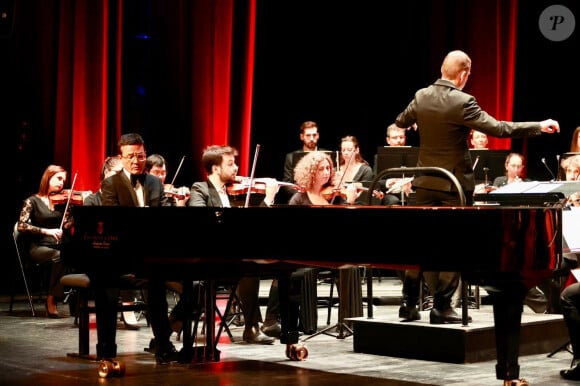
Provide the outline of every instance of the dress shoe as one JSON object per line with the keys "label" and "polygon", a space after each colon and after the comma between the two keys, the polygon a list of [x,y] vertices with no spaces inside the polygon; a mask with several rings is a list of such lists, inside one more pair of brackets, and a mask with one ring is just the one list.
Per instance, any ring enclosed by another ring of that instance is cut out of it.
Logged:
{"label": "dress shoe", "polygon": [[416,306],[411,306],[404,304],[400,306],[399,311],[399,317],[403,322],[409,321],[420,320],[421,316]]}
{"label": "dress shoe", "polygon": [[275,338],[266,335],[260,330],[258,326],[253,326],[253,327],[245,329],[243,335],[243,340],[248,343],[253,344],[274,344]]}
{"label": "dress shoe", "polygon": [[580,361],[575,361],[573,365],[570,369],[560,371],[560,374],[562,378],[569,380],[579,381],[580,379]]}
{"label": "dress shoe", "polygon": [[155,352],[155,356],[157,364],[167,364],[173,362],[179,362],[179,352],[175,348],[173,344],[169,342],[162,346],[156,348]]}
{"label": "dress shoe", "polygon": [[260,330],[266,335],[270,337],[277,338],[281,337],[280,336],[281,330],[281,324],[278,322],[274,322],[270,323],[265,323],[261,326]]}
{"label": "dress shoe", "polygon": [[46,301],[45,304],[46,314],[48,318],[53,318],[51,319],[59,318],[59,315],[54,300],[49,300],[50,296]]}
{"label": "dress shoe", "polygon": [[[449,308],[442,310],[435,309],[435,308],[430,311],[430,324],[453,324],[462,323],[462,318],[453,308],[449,307]],[[472,317],[468,316],[468,322],[472,322]]]}

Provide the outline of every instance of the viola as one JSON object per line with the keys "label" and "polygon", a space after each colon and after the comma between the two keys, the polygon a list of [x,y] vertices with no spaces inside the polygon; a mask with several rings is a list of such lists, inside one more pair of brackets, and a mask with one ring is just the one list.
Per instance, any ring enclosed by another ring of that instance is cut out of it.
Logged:
{"label": "viola", "polygon": [[83,205],[84,198],[88,195],[93,193],[90,191],[79,191],[68,189],[63,189],[62,191],[50,193],[49,197],[50,201],[55,205],[61,204],[65,204],[69,201],[71,205]]}

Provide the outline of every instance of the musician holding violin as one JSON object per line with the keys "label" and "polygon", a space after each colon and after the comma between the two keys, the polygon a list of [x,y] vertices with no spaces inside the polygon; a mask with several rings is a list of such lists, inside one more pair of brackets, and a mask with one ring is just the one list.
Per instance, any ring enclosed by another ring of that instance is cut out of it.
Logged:
{"label": "musician holding violin", "polygon": [[51,269],[47,296],[45,305],[48,318],[58,318],[57,301],[64,298],[64,290],[59,279],[64,275],[65,271],[60,254],[60,246],[72,224],[72,219],[70,215],[70,208],[64,198],[63,190],[67,177],[67,171],[60,165],[49,165],[45,170],[41,178],[38,192],[25,199],[18,221],[17,228],[18,232],[27,236],[29,241],[29,256],[36,264],[50,264]]}
{"label": "musician holding violin", "polygon": [[184,207],[186,206],[190,196],[190,189],[184,186],[177,188],[174,186],[174,182],[180,169],[184,159],[183,157],[170,185],[165,183],[167,175],[167,163],[164,157],[159,154],[152,154],[147,157],[145,165],[145,172],[156,176],[161,179],[164,186],[164,193],[167,198],[167,206],[175,206]]}
{"label": "musician holding violin", "polygon": [[[207,175],[207,180],[193,183],[188,206],[197,207],[231,207],[233,197],[229,195],[244,189],[247,194],[255,193],[256,185],[252,182],[252,178],[247,179],[237,177],[238,167],[236,163],[237,149],[229,146],[210,145],[204,151],[202,157],[202,165]],[[275,339],[263,333],[260,328],[259,324],[262,320],[259,301],[259,291],[260,279],[258,275],[243,277],[238,281],[237,290],[240,301],[245,323],[243,338],[245,342],[255,344],[273,344]],[[274,178],[260,179],[260,188],[264,188],[264,198],[259,206],[270,206],[274,204],[275,197],[279,189],[279,184]]]}
{"label": "musician holding violin", "polygon": [[[338,168],[333,179],[333,185],[337,187],[345,188],[347,183],[352,183],[359,182],[356,186],[358,190],[365,190],[361,183],[364,181],[372,181],[374,178],[374,173],[372,168],[366,160],[362,156],[360,152],[359,140],[355,136],[349,135],[341,138]],[[356,204],[364,204],[366,201],[363,197],[358,197]]]}
{"label": "musician holding violin", "polygon": [[306,154],[297,164],[294,170],[294,176],[296,184],[304,190],[295,193],[289,201],[289,205],[308,205],[355,204],[361,193],[354,184],[349,184],[345,186],[335,186],[332,182],[335,178],[335,171],[331,157],[325,152],[314,151]]}

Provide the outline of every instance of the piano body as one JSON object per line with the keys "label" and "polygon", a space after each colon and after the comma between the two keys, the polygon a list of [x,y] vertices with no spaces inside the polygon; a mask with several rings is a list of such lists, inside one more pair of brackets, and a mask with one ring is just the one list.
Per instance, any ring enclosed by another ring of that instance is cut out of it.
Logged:
{"label": "piano body", "polygon": [[[256,272],[278,272],[282,274],[300,266],[337,267],[347,264],[393,269],[419,267],[424,270],[459,271],[472,283],[485,284],[486,280],[501,275],[511,280],[523,280],[531,286],[550,277],[560,261],[562,253],[562,205],[513,207],[491,205],[467,207],[355,206],[299,207],[295,206],[231,208],[162,207],[158,208],[106,207],[73,207],[74,234],[61,253],[65,262],[87,272],[154,274],[162,275],[168,279],[195,280],[202,279],[212,283],[217,279]],[[206,359],[219,360],[214,339],[214,323],[207,321]],[[206,316],[213,316],[213,295],[210,288],[206,295]],[[360,233],[361,237],[348,241],[341,233],[345,226]],[[313,239],[306,247],[302,241],[306,235]],[[184,333],[184,348],[192,343]]]}

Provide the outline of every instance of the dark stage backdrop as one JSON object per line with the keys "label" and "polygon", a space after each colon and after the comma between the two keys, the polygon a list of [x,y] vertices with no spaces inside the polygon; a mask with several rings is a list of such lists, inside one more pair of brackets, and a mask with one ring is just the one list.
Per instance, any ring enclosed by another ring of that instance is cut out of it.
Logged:
{"label": "dark stage backdrop", "polygon": [[[544,156],[556,172],[556,155],[568,150],[573,129],[580,124],[575,98],[565,97],[578,89],[580,75],[572,58],[578,46],[578,31],[563,41],[551,41],[542,34],[539,25],[542,12],[554,1],[461,0],[411,0],[404,2],[363,1],[342,3],[334,1],[298,1],[112,0],[96,2],[84,0],[0,0],[0,8],[9,17],[0,19],[0,72],[4,75],[0,95],[0,125],[3,135],[2,147],[7,160],[9,195],[2,227],[4,256],[13,256],[11,230],[24,198],[35,192],[42,172],[49,163],[60,163],[72,172],[81,166],[83,189],[96,189],[101,159],[116,151],[116,141],[120,132],[138,131],[144,135],[149,153],[162,153],[169,161],[169,179],[184,156],[185,160],[175,185],[187,185],[204,178],[199,163],[202,148],[212,143],[229,143],[241,149],[241,173],[249,173],[255,146],[261,144],[255,176],[282,178],[284,154],[299,147],[299,124],[307,119],[319,122],[321,134],[320,146],[336,150],[342,135],[358,136],[364,157],[371,163],[377,146],[385,145],[385,129],[419,89],[439,78],[441,59],[452,49],[464,49],[473,59],[472,74],[465,90],[475,95],[483,108],[501,120],[559,119],[563,133],[542,139],[492,141],[490,148],[523,150],[528,157],[528,177],[549,180],[549,174],[538,160]],[[578,16],[578,2],[568,0],[556,2]],[[409,132],[408,145],[419,145],[416,133]]]}

